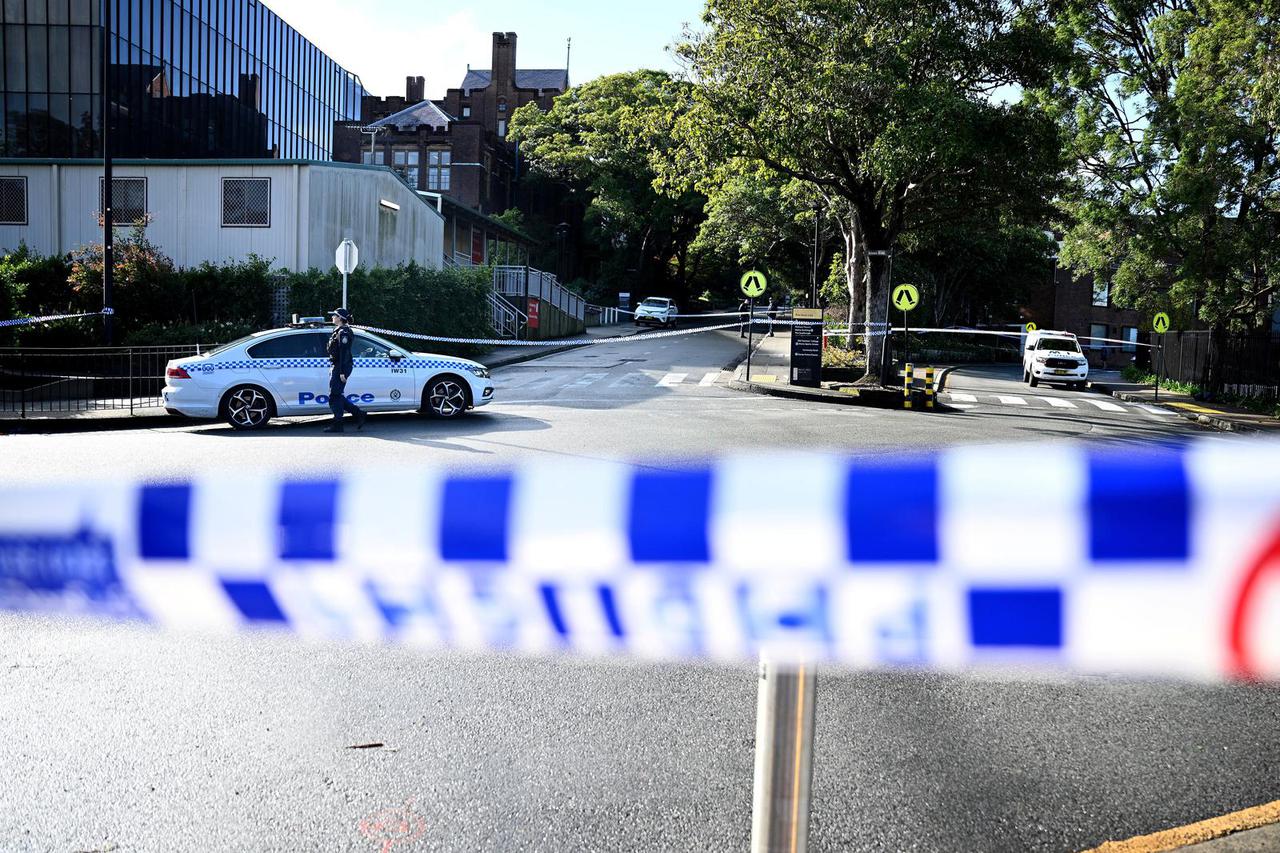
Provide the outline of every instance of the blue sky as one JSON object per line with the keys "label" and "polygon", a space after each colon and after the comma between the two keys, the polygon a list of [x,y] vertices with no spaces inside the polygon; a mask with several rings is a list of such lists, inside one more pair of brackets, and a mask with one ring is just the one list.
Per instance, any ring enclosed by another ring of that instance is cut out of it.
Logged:
{"label": "blue sky", "polygon": [[572,36],[571,83],[578,84],[604,74],[644,67],[676,70],[677,64],[665,48],[678,39],[686,22],[697,26],[703,7],[703,0],[538,0],[476,0],[461,6],[421,0],[263,0],[267,6],[347,69],[359,74],[367,89],[379,96],[403,94],[406,75],[425,75],[428,97],[441,98],[447,88],[459,86],[467,66],[489,68],[493,31],[513,31],[518,34],[517,61],[521,68],[558,68],[564,65],[566,39]]}

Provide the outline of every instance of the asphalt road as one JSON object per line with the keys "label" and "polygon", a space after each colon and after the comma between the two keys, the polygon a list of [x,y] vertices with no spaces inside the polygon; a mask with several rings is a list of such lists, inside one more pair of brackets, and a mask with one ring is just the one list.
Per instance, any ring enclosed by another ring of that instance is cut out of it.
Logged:
{"label": "asphalt road", "polygon": [[[744,849],[749,835],[755,676],[752,669],[424,654],[403,649],[301,644],[282,637],[211,638],[159,635],[140,628],[0,617],[0,850],[669,850]],[[1280,798],[1280,690],[1258,687],[1223,688],[1107,679],[1043,680],[1012,672],[975,678],[909,674],[854,674],[828,670],[820,675],[811,845],[815,850],[1070,851]],[[1028,388],[1007,371],[966,370],[952,375],[947,401],[972,407],[930,414],[811,404],[730,392],[720,369],[737,354],[737,337],[705,333],[666,341],[609,343],[499,370],[498,403],[457,423],[440,424],[405,415],[375,416],[361,434],[320,435],[321,421],[283,422],[258,435],[237,434],[220,425],[0,438],[0,481],[141,475],[165,477],[234,466],[300,471],[375,464],[506,464],[540,455],[624,457],[652,464],[746,448],[830,448],[858,453],[1024,440],[1122,442],[1178,441],[1198,433],[1183,420],[1126,406],[1117,412],[1089,403],[1109,399],[1093,393]],[[1042,402],[1051,396],[1078,404],[1073,408]]]}

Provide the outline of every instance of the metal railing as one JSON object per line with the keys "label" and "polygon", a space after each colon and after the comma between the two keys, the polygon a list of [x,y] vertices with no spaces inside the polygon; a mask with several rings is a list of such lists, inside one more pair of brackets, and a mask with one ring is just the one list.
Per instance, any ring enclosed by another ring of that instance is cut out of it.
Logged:
{"label": "metal railing", "polygon": [[196,355],[211,346],[184,345],[180,346],[76,348],[0,348],[0,418],[19,418],[37,414],[107,410],[130,410],[162,407],[161,390],[165,383],[165,370],[168,360]]}
{"label": "metal railing", "polygon": [[570,317],[579,321],[585,321],[586,302],[582,297],[569,290],[559,283],[555,275],[526,266],[494,266],[494,291],[503,296],[536,296]]}
{"label": "metal railing", "polygon": [[499,337],[519,338],[524,327],[527,323],[527,316],[513,307],[509,302],[492,292],[491,292],[487,294],[491,315],[491,324],[497,333]]}

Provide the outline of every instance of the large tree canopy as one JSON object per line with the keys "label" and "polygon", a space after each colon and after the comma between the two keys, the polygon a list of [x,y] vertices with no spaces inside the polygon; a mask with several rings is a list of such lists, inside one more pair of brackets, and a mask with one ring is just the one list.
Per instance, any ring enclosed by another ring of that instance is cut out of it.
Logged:
{"label": "large tree canopy", "polygon": [[[764,164],[781,175],[811,184],[838,211],[844,232],[850,292],[859,287],[868,250],[876,260],[896,248],[904,234],[966,220],[981,211],[1003,211],[1003,215],[1032,222],[1044,218],[1062,168],[1056,127],[1039,111],[992,97],[1008,87],[1044,85],[1059,55],[1041,8],[1030,3],[980,0],[709,0],[704,18],[707,30],[679,47],[695,79],[692,109],[675,123],[679,137],[704,163],[704,173],[735,160]],[[866,299],[868,323],[887,320],[888,263],[873,264]],[[878,363],[879,341],[873,338],[868,362]]]}
{"label": "large tree canopy", "polygon": [[576,87],[557,99],[549,112],[542,112],[532,103],[513,114],[510,137],[521,144],[522,155],[536,174],[585,191],[590,199],[586,213],[587,226],[594,231],[599,252],[595,275],[607,287],[626,281],[628,289],[635,284],[672,295],[683,295],[687,275],[688,251],[703,217],[704,197],[692,189],[672,194],[655,190],[656,168],[672,147],[671,127],[687,99],[689,86],[660,71],[642,70],[605,76]]}
{"label": "large tree canopy", "polygon": [[1068,130],[1072,152],[1080,164],[1075,190],[1064,200],[1068,221],[1063,259],[1074,267],[1110,279],[1115,301],[1149,310],[1172,310],[1185,321],[1196,317],[1222,333],[1261,324],[1280,283],[1280,169],[1276,160],[1280,127],[1280,0],[1066,0],[1058,19],[1058,38],[1075,51],[1071,71],[1037,94]]}

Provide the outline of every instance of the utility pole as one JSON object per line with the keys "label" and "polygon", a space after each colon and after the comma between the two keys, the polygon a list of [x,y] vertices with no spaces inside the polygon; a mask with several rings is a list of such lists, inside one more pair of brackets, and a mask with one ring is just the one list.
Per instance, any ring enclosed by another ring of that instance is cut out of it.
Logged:
{"label": "utility pole", "polygon": [[104,334],[105,344],[109,346],[113,343],[113,317],[112,313],[114,266],[113,235],[113,205],[112,201],[113,179],[110,126],[111,122],[109,73],[111,62],[111,47],[113,43],[111,10],[113,0],[102,0],[102,12],[101,71],[100,76],[101,96],[103,172],[103,286]]}
{"label": "utility pole", "polygon": [[810,308],[819,308],[818,281],[818,269],[820,261],[820,230],[821,208],[820,203],[815,205],[814,248],[812,262],[811,299]]}

